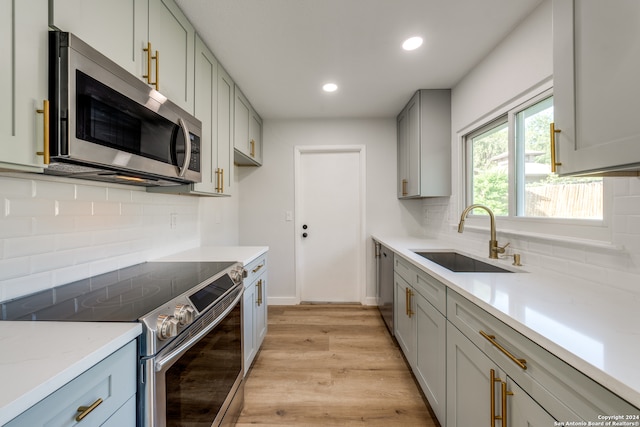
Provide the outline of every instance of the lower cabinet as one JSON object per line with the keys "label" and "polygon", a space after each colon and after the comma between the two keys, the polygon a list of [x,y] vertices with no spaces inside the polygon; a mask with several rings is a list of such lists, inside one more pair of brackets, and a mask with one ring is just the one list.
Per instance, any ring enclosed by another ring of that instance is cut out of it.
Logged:
{"label": "lower cabinet", "polygon": [[415,376],[441,425],[444,425],[446,412],[446,318],[419,292],[405,281],[399,274],[394,273],[396,310],[394,320],[396,327],[395,336],[409,363]]}
{"label": "lower cabinet", "polygon": [[447,352],[448,356],[447,373],[447,427],[465,427],[475,425],[522,427],[553,426],[556,419],[550,415],[511,379],[502,370],[455,327],[450,322],[447,326]]}
{"label": "lower cabinet", "polygon": [[452,427],[484,426],[497,427],[546,427],[568,422],[584,425],[598,422],[601,416],[607,414],[640,414],[640,410],[583,374],[509,326],[397,254],[394,259],[394,313],[395,337],[441,426]]}
{"label": "lower cabinet", "polygon": [[136,342],[132,341],[128,344],[68,383],[8,423],[5,427],[71,426],[76,425],[126,427],[136,427],[136,379],[137,357]]}
{"label": "lower cabinet", "polygon": [[244,267],[247,272],[247,277],[245,280],[245,286],[243,304],[243,337],[244,339],[243,346],[244,368],[245,376],[248,371],[266,335],[267,329],[267,271],[266,266],[267,258],[265,253]]}

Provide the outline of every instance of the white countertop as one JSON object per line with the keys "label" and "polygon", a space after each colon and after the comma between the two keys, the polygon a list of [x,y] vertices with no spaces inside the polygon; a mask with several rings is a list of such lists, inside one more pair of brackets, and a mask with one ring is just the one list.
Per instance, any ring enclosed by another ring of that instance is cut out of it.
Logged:
{"label": "white countertop", "polygon": [[161,261],[228,261],[239,262],[246,265],[258,257],[267,252],[269,248],[265,246],[204,246],[191,249],[154,260],[154,262]]}
{"label": "white countertop", "polygon": [[0,389],[0,425],[3,425],[102,360],[138,336],[142,331],[140,323],[101,323],[2,321],[0,325]]}
{"label": "white countertop", "polygon": [[455,273],[416,254],[412,250],[453,249],[464,254],[464,250],[442,241],[412,238],[388,238],[373,236],[376,240],[408,260],[414,265],[426,271],[452,289],[583,373],[640,409],[640,322],[639,317],[640,295],[627,292],[567,275],[553,273],[525,266],[513,267],[510,260],[490,260],[477,254],[467,255],[522,273]]}

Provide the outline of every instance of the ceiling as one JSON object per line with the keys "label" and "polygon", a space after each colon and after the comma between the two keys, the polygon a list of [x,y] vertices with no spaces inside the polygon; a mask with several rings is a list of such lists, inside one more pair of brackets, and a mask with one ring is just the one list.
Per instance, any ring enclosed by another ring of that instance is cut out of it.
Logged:
{"label": "ceiling", "polygon": [[[416,89],[451,88],[477,64],[543,0],[177,0],[178,4],[193,24],[200,35],[263,118],[366,118],[395,117]],[[424,43],[418,50],[408,52],[401,49],[402,41],[415,34],[423,37]],[[336,92],[324,93],[321,85],[330,81],[340,86]]]}

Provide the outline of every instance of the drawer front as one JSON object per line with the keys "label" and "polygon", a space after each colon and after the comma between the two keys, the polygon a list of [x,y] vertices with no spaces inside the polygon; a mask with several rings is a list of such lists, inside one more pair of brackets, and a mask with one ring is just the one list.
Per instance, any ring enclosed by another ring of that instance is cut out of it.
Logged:
{"label": "drawer front", "polygon": [[267,267],[267,254],[263,254],[245,266],[244,268],[247,272],[247,277],[244,279],[245,287],[255,281],[259,275],[266,271]]}
{"label": "drawer front", "polygon": [[394,271],[404,279],[407,283],[413,287],[416,283],[417,279],[417,273],[412,267],[410,263],[400,256],[394,256]]}
{"label": "drawer front", "polygon": [[[473,342],[554,417],[560,420],[573,420],[598,421],[598,415],[607,414],[637,414],[639,410],[628,403],[496,318],[450,289],[447,295],[447,308],[448,320]],[[526,370],[519,366],[513,359],[525,359]],[[490,337],[496,344],[481,334],[481,331]]]}
{"label": "drawer front", "polygon": [[[133,341],[128,344],[53,393],[8,423],[5,427],[31,426],[65,426],[80,425],[95,426],[103,424],[136,394],[136,368],[137,364],[136,343]],[[103,402],[98,405],[80,421],[76,422],[76,418],[80,413],[77,409],[82,406],[88,407],[95,403],[101,398]],[[134,418],[127,423],[119,425],[135,425],[135,411],[133,411]],[[131,414],[130,406],[122,415]]]}
{"label": "drawer front", "polygon": [[442,314],[446,316],[446,307],[447,303],[446,296],[446,286],[431,276],[427,273],[420,270],[416,274],[417,279],[414,288],[418,292]]}

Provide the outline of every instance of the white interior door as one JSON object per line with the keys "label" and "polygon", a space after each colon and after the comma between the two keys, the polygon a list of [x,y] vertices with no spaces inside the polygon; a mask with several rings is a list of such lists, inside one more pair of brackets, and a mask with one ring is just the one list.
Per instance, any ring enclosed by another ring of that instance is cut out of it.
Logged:
{"label": "white interior door", "polygon": [[296,276],[298,297],[303,302],[361,302],[364,295],[364,231],[364,147],[297,147],[296,152]]}

